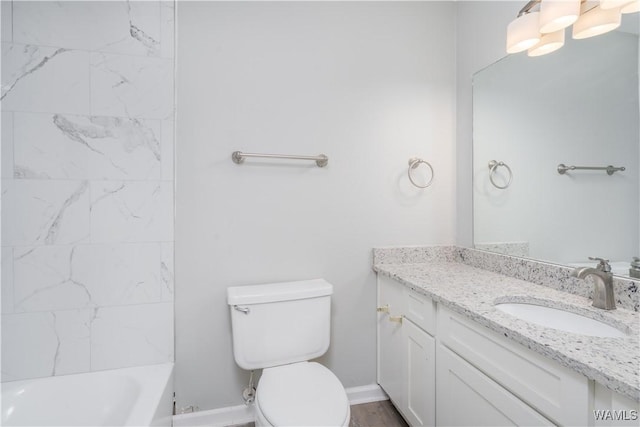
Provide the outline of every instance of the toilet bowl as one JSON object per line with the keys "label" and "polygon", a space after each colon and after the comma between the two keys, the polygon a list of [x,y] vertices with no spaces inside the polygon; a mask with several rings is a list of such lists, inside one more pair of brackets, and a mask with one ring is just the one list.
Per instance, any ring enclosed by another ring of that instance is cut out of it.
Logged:
{"label": "toilet bowl", "polygon": [[350,418],[350,408],[347,396],[341,383],[330,370],[315,362],[301,362],[288,365],[265,369],[260,380],[256,395],[254,411],[256,426],[348,426]]}
{"label": "toilet bowl", "polygon": [[332,285],[322,279],[302,281],[233,287],[227,288],[227,300],[231,314],[234,359],[240,367],[247,370],[263,369],[257,388],[254,404],[254,419],[257,426],[348,426],[350,418],[349,402],[344,388],[339,380],[329,369],[318,363],[309,361],[324,354],[328,350],[330,339],[330,299],[333,289]]}

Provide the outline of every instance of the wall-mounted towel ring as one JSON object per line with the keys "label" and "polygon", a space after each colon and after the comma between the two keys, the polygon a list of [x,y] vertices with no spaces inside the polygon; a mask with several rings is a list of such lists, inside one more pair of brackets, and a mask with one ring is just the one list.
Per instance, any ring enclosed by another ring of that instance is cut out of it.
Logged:
{"label": "wall-mounted towel ring", "polygon": [[[491,160],[488,164],[490,170],[489,174],[489,178],[493,186],[499,189],[505,189],[509,187],[511,183],[513,178],[513,174],[509,166],[505,163],[501,161],[499,162],[495,160]],[[507,170],[509,174],[509,178],[507,183],[503,186],[497,184],[494,180],[494,174],[496,170],[500,166],[504,166]]]}
{"label": "wall-mounted towel ring", "polygon": [[[426,188],[430,186],[433,180],[434,176],[434,172],[433,168],[430,163],[426,161],[419,158],[410,158],[408,164],[409,164],[408,175],[409,179],[413,185],[419,188]],[[412,171],[420,166],[420,164],[425,164],[429,168],[430,172],[430,178],[428,182],[424,185],[420,185],[414,181],[412,175]]]}

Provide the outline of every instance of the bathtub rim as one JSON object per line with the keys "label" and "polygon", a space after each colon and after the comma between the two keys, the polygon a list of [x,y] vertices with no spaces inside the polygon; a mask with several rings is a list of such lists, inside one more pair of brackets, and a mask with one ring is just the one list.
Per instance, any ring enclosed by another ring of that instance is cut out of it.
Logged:
{"label": "bathtub rim", "polygon": [[[172,414],[174,362],[168,362],[159,364],[113,369],[89,372],[12,381],[6,381],[1,383],[3,395],[24,385],[40,382],[58,382],[62,390],[71,383],[78,380],[85,381],[89,384],[94,380],[105,377],[123,377],[131,379],[140,387],[140,392],[124,424],[126,426],[139,426],[164,425],[163,419],[169,420],[169,427]],[[41,425],[46,425],[45,419]],[[99,425],[99,420],[95,423]]]}

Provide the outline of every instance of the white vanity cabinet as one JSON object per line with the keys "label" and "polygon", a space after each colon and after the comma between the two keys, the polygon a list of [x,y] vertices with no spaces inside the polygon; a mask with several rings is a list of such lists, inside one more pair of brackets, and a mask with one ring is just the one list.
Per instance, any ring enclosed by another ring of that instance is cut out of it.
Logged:
{"label": "white vanity cabinet", "polygon": [[415,426],[435,426],[435,340],[432,335],[435,330],[435,306],[431,300],[410,290],[392,279],[379,276],[378,283],[378,382],[410,425]]}
{"label": "white vanity cabinet", "polygon": [[614,426],[639,425],[639,404],[550,359],[527,348],[469,318],[435,302],[393,279],[378,275],[378,382],[410,425],[468,426],[511,425]]}

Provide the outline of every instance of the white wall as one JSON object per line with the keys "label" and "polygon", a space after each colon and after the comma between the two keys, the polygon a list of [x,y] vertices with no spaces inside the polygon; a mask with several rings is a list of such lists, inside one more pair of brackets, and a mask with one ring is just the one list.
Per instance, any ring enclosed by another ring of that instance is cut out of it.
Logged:
{"label": "white wall", "polygon": [[[371,269],[371,247],[383,245],[452,244],[455,238],[454,199],[455,6],[454,2],[194,3],[178,3],[178,75],[176,265],[176,390],[179,407],[193,404],[205,409],[241,404],[241,391],[249,377],[233,361],[228,309],[224,295],[227,286],[323,277],[334,284],[332,345],[323,360],[348,387],[375,383],[375,276]],[[248,160],[242,165],[233,164],[230,157],[233,151],[329,155],[329,165],[324,169],[302,162]],[[407,177],[408,158],[417,155],[431,162],[436,173],[432,186],[424,191],[411,186]]]}
{"label": "white wall", "polygon": [[2,2],[2,9],[2,335],[2,381],[173,361],[173,74],[174,5],[169,2]]}

